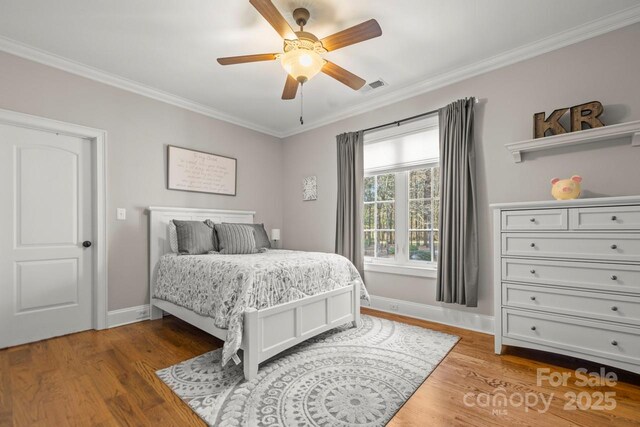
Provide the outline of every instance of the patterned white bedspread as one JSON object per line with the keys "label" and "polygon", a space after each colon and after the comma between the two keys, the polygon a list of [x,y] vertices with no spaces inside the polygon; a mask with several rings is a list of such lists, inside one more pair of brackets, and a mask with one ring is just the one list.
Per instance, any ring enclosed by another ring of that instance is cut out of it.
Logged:
{"label": "patterned white bedspread", "polygon": [[171,254],[164,255],[160,261],[154,297],[171,302],[213,319],[216,326],[228,331],[223,350],[223,365],[237,353],[241,345],[243,329],[243,313],[248,308],[262,309],[343,287],[352,286],[357,279],[361,284],[361,299],[370,299],[358,272],[352,263],[344,257],[336,254],[282,250],[269,250],[263,253],[247,255],[222,255],[218,254],[190,256]]}

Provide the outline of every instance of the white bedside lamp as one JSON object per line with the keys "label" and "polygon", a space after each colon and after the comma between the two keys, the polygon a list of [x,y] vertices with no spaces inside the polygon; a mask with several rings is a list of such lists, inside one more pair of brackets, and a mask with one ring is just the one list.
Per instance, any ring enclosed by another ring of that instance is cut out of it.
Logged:
{"label": "white bedside lamp", "polygon": [[274,245],[277,249],[277,243],[280,239],[280,229],[272,229],[271,232],[271,238],[274,242]]}

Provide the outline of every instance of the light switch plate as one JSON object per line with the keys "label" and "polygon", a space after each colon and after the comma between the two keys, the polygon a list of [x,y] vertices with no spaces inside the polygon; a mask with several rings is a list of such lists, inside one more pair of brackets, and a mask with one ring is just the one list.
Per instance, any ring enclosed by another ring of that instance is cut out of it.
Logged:
{"label": "light switch plate", "polygon": [[117,220],[126,220],[126,209],[124,208],[117,208]]}

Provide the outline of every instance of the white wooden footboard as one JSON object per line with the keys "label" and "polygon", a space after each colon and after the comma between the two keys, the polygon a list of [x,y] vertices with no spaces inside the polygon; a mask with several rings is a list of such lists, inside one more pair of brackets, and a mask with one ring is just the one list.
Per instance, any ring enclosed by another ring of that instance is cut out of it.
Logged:
{"label": "white wooden footboard", "polygon": [[342,288],[261,310],[250,309],[245,311],[244,320],[243,348],[244,352],[243,358],[245,379],[249,380],[255,377],[258,371],[258,364],[301,342],[326,331],[349,322],[357,325],[360,320],[360,283],[358,282],[351,287]]}

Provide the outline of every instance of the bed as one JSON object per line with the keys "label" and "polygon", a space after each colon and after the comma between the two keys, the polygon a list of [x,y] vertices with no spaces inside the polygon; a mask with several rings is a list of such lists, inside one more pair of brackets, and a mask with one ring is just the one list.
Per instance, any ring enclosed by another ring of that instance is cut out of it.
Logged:
{"label": "bed", "polygon": [[305,340],[351,321],[356,327],[360,318],[360,298],[369,299],[357,272],[349,261],[335,254],[274,250],[252,255],[204,255],[188,256],[172,254],[169,245],[169,223],[172,219],[191,220],[211,220],[215,223],[253,223],[254,212],[246,211],[150,207],[150,302],[152,319],[160,319],[165,311],[225,341],[223,349],[223,364],[230,360],[239,363],[241,354],[245,378],[251,381],[257,374],[260,363]]}

